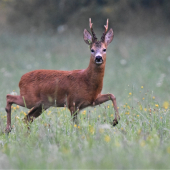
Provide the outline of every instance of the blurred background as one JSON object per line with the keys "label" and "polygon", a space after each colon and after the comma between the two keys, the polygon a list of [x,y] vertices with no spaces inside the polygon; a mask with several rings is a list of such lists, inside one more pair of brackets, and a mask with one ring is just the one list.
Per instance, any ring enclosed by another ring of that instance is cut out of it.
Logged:
{"label": "blurred background", "polygon": [[110,26],[114,28],[115,32],[122,32],[130,34],[143,33],[154,32],[165,34],[169,33],[170,13],[170,0],[111,0],[71,0],[23,0],[0,0],[0,24],[1,30],[6,29],[21,33],[22,32],[39,32],[60,33],[67,29],[71,31],[74,30],[79,31],[88,26],[87,22],[90,16],[95,23],[95,28],[102,28],[106,18],[110,18]]}
{"label": "blurred background", "polygon": [[27,72],[38,69],[46,69],[67,70],[82,69],[87,68],[89,61],[90,54],[89,47],[84,43],[83,36],[84,27],[89,30],[89,18],[92,18],[93,28],[100,40],[107,18],[109,18],[109,27],[114,29],[114,38],[107,51],[107,60],[104,81],[103,93],[109,92],[114,94],[117,98],[119,105],[123,104],[126,97],[135,90],[140,93],[142,85],[143,93],[134,97],[135,102],[145,97],[148,93],[154,95],[161,105],[165,101],[169,101],[170,97],[170,47],[170,0],[70,0],[0,0],[0,83],[0,108],[4,111],[6,94],[10,93],[14,90],[19,93],[18,83],[22,75]]}

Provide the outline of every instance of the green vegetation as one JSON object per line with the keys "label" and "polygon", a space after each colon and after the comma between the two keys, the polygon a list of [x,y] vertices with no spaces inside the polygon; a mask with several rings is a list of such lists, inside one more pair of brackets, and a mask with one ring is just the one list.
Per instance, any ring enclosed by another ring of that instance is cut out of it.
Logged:
{"label": "green vegetation", "polygon": [[74,0],[26,0],[22,1],[16,0],[0,0],[0,31],[5,30],[9,30],[13,32],[21,33],[27,33],[31,32],[36,33],[47,31],[46,32],[60,33],[66,29],[72,30],[81,31],[87,26],[87,22],[89,18],[92,18],[92,22],[94,23],[94,28],[96,31],[96,28],[101,29],[105,23],[107,18],[109,18],[109,25],[117,32],[125,32],[129,34],[138,35],[138,34],[142,35],[147,32],[153,32],[161,34],[169,34],[170,26],[170,1],[168,0],[104,0],[78,0],[80,1]]}
{"label": "green vegetation", "polygon": [[141,169],[170,168],[170,113],[169,108],[170,90],[169,86],[170,82],[169,72],[170,74],[170,37],[154,36],[131,37],[120,35],[115,36],[113,41],[108,48],[106,69],[105,73],[103,93],[109,92],[114,94],[117,98],[121,120],[115,128],[110,125],[114,117],[114,113],[112,103],[108,102],[100,106],[93,108],[87,108],[79,114],[79,125],[73,124],[69,111],[65,108],[51,108],[46,111],[32,123],[29,131],[22,120],[28,110],[15,105],[12,108],[12,131],[9,135],[3,134],[6,124],[6,113],[4,109],[6,102],[5,95],[14,91],[19,94],[18,83],[21,76],[26,72],[37,69],[58,69],[62,70],[83,69],[87,67],[89,62],[90,54],[89,48],[83,41],[82,35],[78,35],[71,33],[64,35],[55,35],[51,36],[43,35],[16,35],[4,33],[0,35],[0,122],[0,169],[11,168],[15,169],[42,168],[52,169],[61,168],[78,168],[101,168],[126,168],[130,169],[135,168]]}
{"label": "green vegetation", "polygon": [[[11,26],[12,30],[18,31],[28,31],[32,29],[39,31],[52,29],[55,33],[59,26],[65,24],[74,29],[75,26],[82,29],[86,24],[87,20],[91,17],[95,23],[95,27],[100,27],[102,22],[104,23],[107,17],[111,21],[110,23],[114,25],[118,31],[127,31],[128,27],[134,30],[141,32],[140,29],[148,31],[148,30],[152,31],[158,28],[165,27],[169,28],[170,4],[170,0],[130,0],[126,1],[122,0],[92,0],[94,1],[86,0],[71,0],[73,1],[67,0],[30,0],[19,1],[17,0],[0,0],[0,9],[2,10],[7,9],[0,15],[4,15],[7,21],[7,24]],[[136,26],[140,24],[140,27]]]}

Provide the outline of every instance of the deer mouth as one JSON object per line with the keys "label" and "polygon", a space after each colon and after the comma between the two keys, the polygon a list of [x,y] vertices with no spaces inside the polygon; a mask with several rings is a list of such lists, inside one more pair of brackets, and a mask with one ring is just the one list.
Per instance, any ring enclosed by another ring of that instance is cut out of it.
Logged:
{"label": "deer mouth", "polygon": [[102,64],[103,62],[103,60],[101,56],[97,56],[95,59],[95,63],[98,65]]}

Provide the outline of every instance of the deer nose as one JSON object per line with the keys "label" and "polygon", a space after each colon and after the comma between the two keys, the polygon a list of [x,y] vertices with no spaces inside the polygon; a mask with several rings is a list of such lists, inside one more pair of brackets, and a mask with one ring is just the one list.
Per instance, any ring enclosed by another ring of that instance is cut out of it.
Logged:
{"label": "deer nose", "polygon": [[102,56],[96,56],[95,59],[96,64],[102,64],[103,62]]}

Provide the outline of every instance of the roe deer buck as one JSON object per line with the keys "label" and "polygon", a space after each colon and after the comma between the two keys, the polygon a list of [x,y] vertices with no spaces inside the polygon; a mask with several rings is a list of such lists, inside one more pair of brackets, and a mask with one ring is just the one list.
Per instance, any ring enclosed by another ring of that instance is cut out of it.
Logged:
{"label": "roe deer buck", "polygon": [[7,101],[6,109],[7,115],[7,121],[6,132],[11,132],[11,105],[16,104],[32,110],[28,113],[25,117],[26,122],[32,122],[34,118],[38,117],[42,112],[52,106],[57,107],[64,107],[66,104],[72,115],[74,117],[73,120],[77,117],[77,112],[85,107],[98,105],[107,101],[112,100],[115,111],[115,118],[113,122],[114,127],[118,123],[118,119],[120,119],[116,102],[116,97],[112,94],[101,94],[106,61],[106,50],[108,46],[111,42],[113,38],[113,31],[111,28],[107,33],[108,27],[108,19],[106,25],[104,25],[105,29],[102,36],[100,41],[98,41],[92,27],[91,19],[89,19],[89,25],[91,30],[92,36],[85,28],[84,33],[84,41],[90,46],[91,54],[89,66],[83,70],[64,71],[54,70],[38,70],[32,71],[23,75],[19,83],[20,91],[20,95],[6,95]]}

